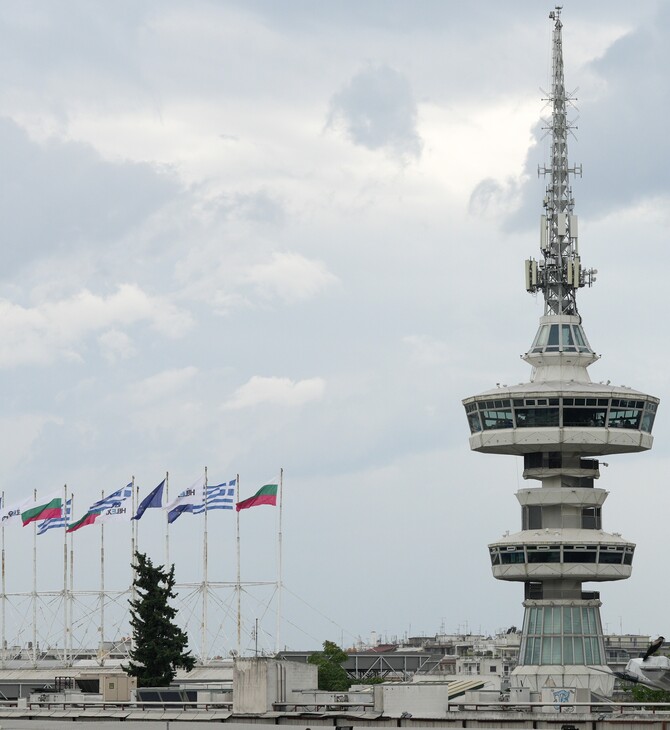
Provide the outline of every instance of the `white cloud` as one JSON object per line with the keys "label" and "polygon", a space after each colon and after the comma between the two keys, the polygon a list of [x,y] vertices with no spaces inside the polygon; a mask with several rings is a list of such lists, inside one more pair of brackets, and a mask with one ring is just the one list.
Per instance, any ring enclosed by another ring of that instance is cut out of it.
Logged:
{"label": "white cloud", "polygon": [[4,469],[10,471],[30,460],[33,450],[33,446],[40,436],[45,426],[50,423],[62,424],[62,420],[52,416],[41,414],[31,414],[27,413],[0,419],[0,457]]}
{"label": "white cloud", "polygon": [[111,363],[130,358],[135,354],[136,350],[130,337],[125,333],[115,328],[104,333],[98,337],[98,342],[105,358]]}
{"label": "white cloud", "polygon": [[423,364],[432,365],[443,364],[453,360],[453,347],[446,342],[434,339],[424,335],[411,335],[403,338],[403,341],[411,350],[412,357],[417,361]]}
{"label": "white cloud", "polygon": [[274,252],[270,261],[252,266],[246,277],[247,281],[255,286],[259,293],[268,298],[276,296],[288,302],[303,300],[312,297],[328,286],[337,281],[337,277],[330,273],[324,264],[318,261],[312,261],[297,253],[291,252]]}
{"label": "white cloud", "polygon": [[288,378],[253,376],[249,381],[237,389],[231,398],[223,406],[228,409],[241,409],[265,403],[292,407],[302,405],[311,401],[320,400],[323,396],[326,384],[324,379],[317,377],[294,382]]}
{"label": "white cloud", "polygon": [[117,292],[107,297],[98,296],[85,289],[73,297],[53,302],[46,302],[33,307],[24,307],[6,300],[0,300],[0,367],[9,367],[29,363],[47,364],[59,359],[82,360],[80,349],[86,337],[100,330],[146,322],[163,335],[177,337],[184,333],[190,325],[190,316],[163,299],[149,296],[136,286],[126,284],[119,286]]}
{"label": "white cloud", "polygon": [[135,402],[145,403],[170,397],[183,390],[193,379],[198,374],[198,369],[194,366],[188,366],[183,368],[166,370],[144,379],[130,388],[131,397]]}

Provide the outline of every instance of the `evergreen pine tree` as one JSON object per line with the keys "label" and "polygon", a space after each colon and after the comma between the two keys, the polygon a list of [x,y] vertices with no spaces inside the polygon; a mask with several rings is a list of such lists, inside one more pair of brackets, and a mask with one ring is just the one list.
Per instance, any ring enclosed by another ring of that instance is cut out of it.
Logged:
{"label": "evergreen pine tree", "polygon": [[176,669],[181,667],[189,671],[195,666],[195,658],[187,651],[188,637],[174,622],[177,610],[168,603],[177,596],[173,590],[175,582],[173,564],[168,572],[163,566],[154,566],[146,554],[136,552],[133,584],[137,590],[137,598],[129,601],[131,612],[131,625],[133,629],[133,648],[130,653],[130,664],[124,668],[129,675],[137,677],[139,687],[158,686],[169,686],[175,675]]}

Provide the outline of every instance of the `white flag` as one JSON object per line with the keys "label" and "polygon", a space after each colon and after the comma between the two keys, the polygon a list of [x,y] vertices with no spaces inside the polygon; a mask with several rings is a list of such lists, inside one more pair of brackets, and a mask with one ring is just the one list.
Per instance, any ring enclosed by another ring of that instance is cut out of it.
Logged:
{"label": "white flag", "polygon": [[[125,491],[120,490],[109,497],[105,499],[106,505],[102,505],[103,499],[98,504],[98,509],[102,506],[98,516],[95,521],[96,524],[116,521],[129,522],[133,516],[132,501],[132,486],[129,484]],[[111,497],[120,497],[122,498],[111,499]]]}
{"label": "white flag", "polygon": [[204,506],[205,500],[205,475],[199,478],[187,489],[180,493],[178,497],[164,507],[168,514],[168,522],[171,523],[175,520],[184,512],[192,512]]}
{"label": "white flag", "polygon": [[22,524],[21,515],[25,508],[33,503],[33,498],[28,498],[18,503],[16,503],[8,507],[3,506],[0,510],[0,524],[4,525],[15,524]]}

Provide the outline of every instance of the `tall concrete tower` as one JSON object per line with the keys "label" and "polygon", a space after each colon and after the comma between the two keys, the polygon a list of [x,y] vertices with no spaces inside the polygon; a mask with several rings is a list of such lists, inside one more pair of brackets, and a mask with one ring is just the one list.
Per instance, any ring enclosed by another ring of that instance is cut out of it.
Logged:
{"label": "tall concrete tower", "polygon": [[544,686],[584,688],[601,695],[611,695],[613,680],[606,667],[599,592],[584,589],[584,583],[623,580],[631,575],[635,545],[618,533],[604,532],[603,507],[608,492],[593,485],[600,476],[600,456],[649,450],[653,441],[651,433],[659,399],[624,386],[616,387],[592,382],[586,369],[598,358],[588,342],[576,304],[576,289],[594,283],[596,270],[583,270],[578,251],[578,229],[569,175],[581,174],[581,168],[570,167],[568,160],[566,105],[570,102],[564,84],[560,7],[549,13],[553,24],[553,75],[550,101],[551,160],[541,171],[548,181],[540,230],[541,259],[525,262],[526,290],[543,293],[545,306],[535,338],[523,359],[533,367],[529,383],[500,387],[463,400],[471,433],[470,448],[479,452],[523,456],[523,479],[539,481],[540,486],[521,488],[516,495],[521,507],[521,531],[506,535],[488,546],[494,578],[523,583],[525,608],[519,664],[512,676],[512,686],[541,690]]}

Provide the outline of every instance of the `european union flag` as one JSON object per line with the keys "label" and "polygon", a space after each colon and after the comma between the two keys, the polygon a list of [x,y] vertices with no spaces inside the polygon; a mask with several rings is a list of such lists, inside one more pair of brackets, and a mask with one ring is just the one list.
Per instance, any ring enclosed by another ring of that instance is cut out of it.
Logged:
{"label": "european union flag", "polygon": [[132,519],[139,520],[148,508],[162,508],[163,492],[165,484],[165,478],[155,489],[146,496],[138,506],[137,513]]}

